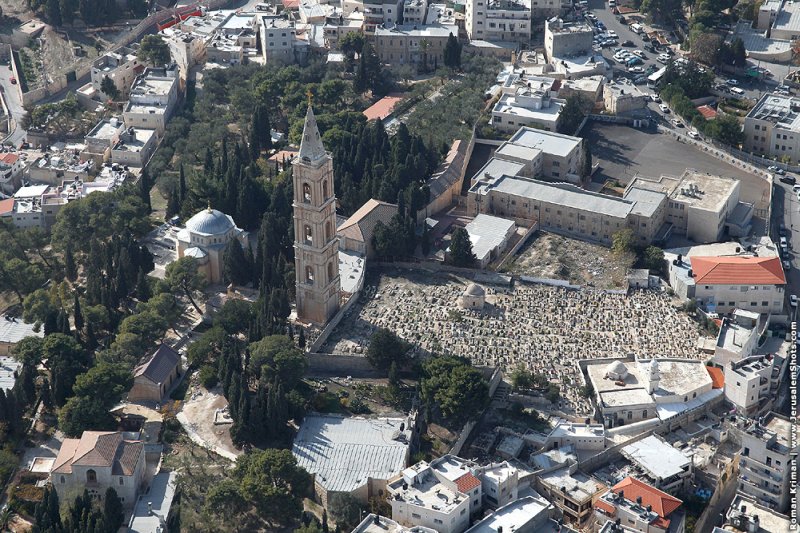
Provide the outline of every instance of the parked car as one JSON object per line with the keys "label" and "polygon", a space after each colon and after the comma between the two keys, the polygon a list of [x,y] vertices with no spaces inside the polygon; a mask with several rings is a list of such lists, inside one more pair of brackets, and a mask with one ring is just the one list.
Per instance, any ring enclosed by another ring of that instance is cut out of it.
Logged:
{"label": "parked car", "polygon": [[695,131],[689,131],[688,134],[691,138],[695,139],[699,139],[700,137],[699,133],[698,133]]}
{"label": "parked car", "polygon": [[730,92],[738,96],[743,96],[745,93],[746,92],[742,89],[738,87],[731,87],[730,90]]}
{"label": "parked car", "polygon": [[630,67],[627,72],[639,74],[643,74],[644,73],[644,69],[640,66],[633,66],[635,67]]}
{"label": "parked car", "polygon": [[684,125],[681,120],[680,120],[676,118],[672,120],[672,123],[675,127],[679,128],[683,128],[684,126]]}
{"label": "parked car", "polygon": [[630,40],[626,40],[621,42],[621,46],[628,47],[633,47],[634,45],[634,43]]}
{"label": "parked car", "polygon": [[631,52],[642,59],[647,59],[647,57],[642,50],[633,50],[635,51]]}
{"label": "parked car", "polygon": [[783,260],[782,264],[783,264],[784,271],[788,271],[791,270],[791,265],[790,261],[786,260]]}
{"label": "parked car", "polygon": [[725,83],[731,86],[735,86],[738,85],[738,81],[735,79],[729,79],[725,81]]}
{"label": "parked car", "polygon": [[781,183],[782,182],[791,185],[795,185],[797,180],[794,176],[784,176],[780,178]]}
{"label": "parked car", "polygon": [[665,104],[664,105],[663,103],[659,105],[660,110],[664,113],[666,114],[670,113],[670,111],[669,107]]}
{"label": "parked car", "polygon": [[785,171],[781,168],[773,165],[773,166],[768,167],[769,171],[780,175],[784,175]]}
{"label": "parked car", "polygon": [[647,82],[647,77],[643,75],[640,75],[633,80],[634,82],[634,84],[639,85],[643,84]]}
{"label": "parked car", "polygon": [[10,83],[13,84],[17,84],[17,81],[15,77],[13,76],[12,75],[9,79]]}
{"label": "parked car", "polygon": [[661,103],[662,100],[661,99],[657,94],[651,94],[650,97],[653,102],[657,103]]}
{"label": "parked car", "polygon": [[797,307],[798,305],[798,296],[796,295],[790,295],[789,299],[790,301],[790,306],[793,307]]}

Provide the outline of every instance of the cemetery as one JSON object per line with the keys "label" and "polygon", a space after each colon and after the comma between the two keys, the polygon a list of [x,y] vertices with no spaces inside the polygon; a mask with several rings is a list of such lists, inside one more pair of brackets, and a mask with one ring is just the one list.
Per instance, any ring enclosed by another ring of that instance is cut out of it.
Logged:
{"label": "cemetery", "polygon": [[567,415],[586,415],[592,413],[592,405],[579,392],[583,382],[576,362],[580,359],[636,356],[641,357],[701,358],[697,345],[701,332],[697,324],[679,308],[678,302],[665,294],[651,291],[611,292],[590,288],[577,289],[516,282],[507,287],[483,285],[485,293],[483,306],[465,308],[458,304],[471,280],[451,274],[404,271],[395,270],[369,280],[356,304],[322,347],[321,352],[354,355],[365,354],[372,333],[379,328],[387,328],[415,345],[413,357],[422,357],[432,354],[448,354],[467,357],[476,365],[499,366],[507,375],[521,365],[533,372],[544,374],[561,388],[561,396],[556,409]]}

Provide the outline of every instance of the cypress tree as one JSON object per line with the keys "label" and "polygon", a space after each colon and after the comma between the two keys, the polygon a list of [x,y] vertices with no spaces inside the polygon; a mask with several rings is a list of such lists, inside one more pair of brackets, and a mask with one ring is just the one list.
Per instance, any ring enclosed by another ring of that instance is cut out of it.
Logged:
{"label": "cypress tree", "polygon": [[138,273],[136,287],[136,296],[140,302],[145,302],[150,299],[151,295],[150,285],[147,278],[147,274],[145,273],[143,268],[140,268]]}
{"label": "cypress tree", "polygon": [[81,331],[84,325],[84,321],[80,304],[80,301],[77,292],[74,293],[73,319],[76,330]]}
{"label": "cypress tree", "polygon": [[77,268],[75,263],[74,256],[71,243],[68,243],[66,247],[64,256],[65,270],[65,274],[67,279],[74,282],[77,278]]}
{"label": "cypress tree", "polygon": [[117,531],[122,525],[124,518],[124,513],[122,503],[113,487],[109,487],[106,491],[104,499],[103,515],[102,516],[104,524],[108,531]]}
{"label": "cypress tree", "polygon": [[178,195],[178,199],[181,204],[186,200],[187,194],[186,186],[186,182],[183,163],[181,163],[179,170]]}

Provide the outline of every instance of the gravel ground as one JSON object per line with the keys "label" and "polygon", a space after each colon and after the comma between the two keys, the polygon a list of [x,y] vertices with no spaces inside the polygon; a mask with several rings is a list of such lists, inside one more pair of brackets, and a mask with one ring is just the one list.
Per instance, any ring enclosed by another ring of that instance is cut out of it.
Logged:
{"label": "gravel ground", "polygon": [[564,237],[559,235],[540,231],[519,253],[515,260],[505,269],[510,273],[545,278],[566,279],[573,283],[581,285],[593,285],[599,288],[619,288],[624,284],[627,265],[622,261],[614,257],[610,249],[602,246]]}

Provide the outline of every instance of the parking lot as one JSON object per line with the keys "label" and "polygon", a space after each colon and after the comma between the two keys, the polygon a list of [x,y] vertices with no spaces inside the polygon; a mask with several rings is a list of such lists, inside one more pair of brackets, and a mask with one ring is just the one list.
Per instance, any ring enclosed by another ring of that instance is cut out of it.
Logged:
{"label": "parking lot", "polygon": [[586,125],[582,135],[589,140],[594,159],[600,165],[592,180],[599,183],[616,179],[626,185],[636,174],[653,178],[663,175],[680,176],[686,168],[692,168],[698,171],[733,177],[742,180],[741,200],[755,203],[757,209],[766,209],[769,198],[769,187],[765,180],[721,161],[715,157],[680,142],[671,136],[658,133],[655,129],[641,130],[623,125],[594,122]]}

